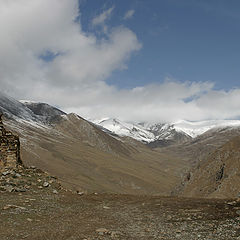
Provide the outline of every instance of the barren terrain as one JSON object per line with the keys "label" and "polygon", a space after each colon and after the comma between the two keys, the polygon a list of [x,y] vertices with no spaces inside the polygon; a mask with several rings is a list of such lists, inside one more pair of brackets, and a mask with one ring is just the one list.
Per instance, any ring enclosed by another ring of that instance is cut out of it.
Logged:
{"label": "barren terrain", "polygon": [[33,165],[57,177],[65,187],[90,193],[95,191],[113,193],[136,194],[147,194],[170,195],[173,188],[177,185],[181,178],[181,174],[189,164],[183,159],[160,153],[151,149],[144,144],[130,138],[113,137],[103,132],[88,122],[73,114],[69,114],[66,119],[62,119],[53,126],[49,127],[42,127],[11,121],[6,121],[7,127],[19,135],[21,143],[21,155],[24,164],[28,166]]}
{"label": "barren terrain", "polygon": [[240,204],[231,200],[191,199],[151,196],[143,196],[96,194],[84,195],[61,191],[56,195],[45,189],[36,192],[14,193],[4,193],[0,195],[0,239],[9,240],[26,239],[33,240],[38,239],[45,240],[43,239],[73,240],[78,239],[97,240],[110,239],[135,240],[158,239],[173,240],[178,239],[185,240],[194,240],[198,239],[205,240],[227,240],[240,239],[240,219],[239,214]]}

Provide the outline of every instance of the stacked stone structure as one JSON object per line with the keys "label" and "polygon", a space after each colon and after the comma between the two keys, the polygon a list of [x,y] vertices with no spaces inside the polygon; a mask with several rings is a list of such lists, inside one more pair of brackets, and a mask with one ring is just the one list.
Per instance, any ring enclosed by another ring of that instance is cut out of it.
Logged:
{"label": "stacked stone structure", "polygon": [[11,132],[6,130],[4,127],[2,120],[2,114],[0,114],[0,170],[4,168],[4,167],[8,167],[13,168],[17,167],[17,165],[23,163],[21,162],[20,153],[20,144],[19,137],[15,135]]}

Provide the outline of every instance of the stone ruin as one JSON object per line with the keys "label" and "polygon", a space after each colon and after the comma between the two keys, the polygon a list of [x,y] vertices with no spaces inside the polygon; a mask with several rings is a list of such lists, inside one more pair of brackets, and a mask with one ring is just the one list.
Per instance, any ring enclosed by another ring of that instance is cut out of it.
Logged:
{"label": "stone ruin", "polygon": [[19,137],[15,135],[11,132],[5,129],[3,125],[2,119],[2,115],[0,112],[0,170],[6,167],[13,168],[17,167],[20,164],[22,164],[20,156],[20,144]]}

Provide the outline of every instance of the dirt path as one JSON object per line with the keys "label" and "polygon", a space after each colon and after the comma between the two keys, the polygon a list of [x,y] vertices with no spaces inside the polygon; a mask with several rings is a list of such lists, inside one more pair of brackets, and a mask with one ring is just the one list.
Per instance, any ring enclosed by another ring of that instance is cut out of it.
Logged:
{"label": "dirt path", "polygon": [[232,205],[228,204],[231,200],[212,200],[188,199],[141,196],[115,195],[80,195],[68,193],[64,193],[54,194],[43,190],[35,193],[0,193],[0,240],[13,240],[24,239],[33,240],[37,239],[46,240],[72,240],[76,239],[95,240],[113,239],[130,240],[143,240],[158,239],[173,240],[177,239],[186,240],[204,239],[209,240],[221,240],[240,239],[240,204],[236,203]]}

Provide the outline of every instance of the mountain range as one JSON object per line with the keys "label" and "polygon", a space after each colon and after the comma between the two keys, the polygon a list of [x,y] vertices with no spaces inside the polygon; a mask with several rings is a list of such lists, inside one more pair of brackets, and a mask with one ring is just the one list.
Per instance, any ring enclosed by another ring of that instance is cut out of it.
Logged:
{"label": "mountain range", "polygon": [[[216,120],[196,122],[191,122],[182,120],[174,123],[143,123],[125,122],[117,119],[107,118],[88,121],[73,113],[68,114],[57,108],[44,103],[39,103],[28,101],[18,101],[0,92],[0,110],[4,115],[4,122],[6,126],[20,136],[23,163],[29,166],[34,165],[58,177],[65,186],[74,190],[90,192],[113,192],[118,193],[172,195],[207,197],[211,196],[222,197],[226,196],[231,197],[238,195],[240,184],[236,181],[238,174],[231,165],[237,168],[238,152],[235,144],[230,142],[238,142],[237,138],[240,134],[240,120]],[[224,173],[220,180],[214,181],[224,163]],[[234,181],[235,187],[230,190],[227,186]]]}
{"label": "mountain range", "polygon": [[142,142],[147,143],[154,147],[173,144],[174,143],[181,143],[195,138],[212,129],[217,130],[228,128],[236,128],[240,127],[240,120],[212,120],[206,121],[192,122],[184,120],[180,120],[176,122],[170,123],[151,123],[141,122],[143,123],[126,122],[113,118],[106,118],[98,120],[89,120],[99,126],[100,126],[114,134],[121,136],[127,136]]}

